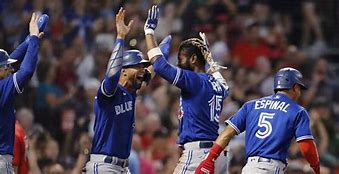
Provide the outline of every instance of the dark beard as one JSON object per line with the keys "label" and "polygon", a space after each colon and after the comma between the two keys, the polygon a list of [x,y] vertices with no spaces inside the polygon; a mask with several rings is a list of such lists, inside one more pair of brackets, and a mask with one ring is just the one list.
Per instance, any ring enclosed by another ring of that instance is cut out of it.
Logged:
{"label": "dark beard", "polygon": [[191,65],[190,67],[189,61],[187,61],[183,64],[179,64],[178,67],[182,69],[193,71],[193,67]]}

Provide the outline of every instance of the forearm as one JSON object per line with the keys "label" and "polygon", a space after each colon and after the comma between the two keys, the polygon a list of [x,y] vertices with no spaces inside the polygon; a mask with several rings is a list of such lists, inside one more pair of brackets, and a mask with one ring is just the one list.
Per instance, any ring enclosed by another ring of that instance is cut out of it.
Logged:
{"label": "forearm", "polygon": [[117,39],[116,40],[115,46],[112,53],[107,66],[107,70],[105,75],[105,79],[102,85],[103,85],[104,94],[111,95],[115,92],[119,79],[122,67],[123,53],[123,49],[124,41],[123,39],[124,37],[118,35]]}
{"label": "forearm", "polygon": [[318,154],[316,147],[316,146],[313,140],[307,139],[309,140],[303,140],[298,142],[300,148],[302,153],[307,161],[308,161],[310,165],[313,169],[316,174],[320,174],[320,162]]}
{"label": "forearm", "polygon": [[20,69],[13,75],[15,75],[15,79],[17,84],[20,89],[24,87],[23,86],[27,84],[31,77],[32,77],[37,65],[38,58],[37,54],[38,54],[39,47],[38,42],[39,40],[37,36],[31,36],[27,51],[26,52],[25,57],[23,61],[20,66]]}
{"label": "forearm", "polygon": [[29,44],[27,43],[29,42],[25,42],[25,41],[21,43],[10,55],[11,58],[19,61],[20,62],[22,61],[24,57],[27,50]]}
{"label": "forearm", "polygon": [[232,138],[236,135],[236,131],[230,126],[226,126],[226,127],[222,133],[220,134],[215,142],[217,144],[223,148],[224,149],[229,143]]}
{"label": "forearm", "polygon": [[[154,48],[158,47],[157,43],[156,42],[153,34],[146,34],[145,37],[147,49],[149,51]],[[157,55],[159,56],[149,57],[148,58],[151,62],[152,64],[160,57],[162,56]]]}

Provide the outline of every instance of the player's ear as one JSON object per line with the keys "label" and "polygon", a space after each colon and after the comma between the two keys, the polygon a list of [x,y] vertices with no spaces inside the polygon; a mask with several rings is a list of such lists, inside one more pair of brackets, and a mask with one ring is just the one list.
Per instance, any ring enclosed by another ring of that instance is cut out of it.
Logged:
{"label": "player's ear", "polygon": [[196,54],[193,54],[190,58],[190,62],[193,64],[197,62],[198,59]]}

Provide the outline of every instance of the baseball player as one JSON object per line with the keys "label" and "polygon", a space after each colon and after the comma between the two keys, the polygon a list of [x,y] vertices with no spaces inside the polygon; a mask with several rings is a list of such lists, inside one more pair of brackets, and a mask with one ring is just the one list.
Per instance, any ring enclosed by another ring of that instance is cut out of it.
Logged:
{"label": "baseball player", "polygon": [[[173,173],[193,173],[198,165],[202,160],[212,146],[218,135],[219,119],[223,104],[223,100],[228,96],[228,87],[225,80],[217,70],[217,66],[214,62],[208,49],[206,37],[202,34],[202,40],[197,38],[193,38],[183,41],[179,47],[178,56],[178,67],[173,66],[166,61],[168,55],[164,54],[157,45],[154,36],[154,31],[157,25],[159,14],[159,10],[157,6],[153,6],[149,11],[147,20],[144,27],[147,47],[148,51],[148,57],[153,65],[154,71],[167,81],[181,89],[181,93],[178,120],[179,118],[179,137],[177,143],[184,150]],[[220,157],[217,161],[226,164],[227,162],[226,154]],[[206,74],[205,67],[206,61],[209,65],[210,74]],[[226,173],[226,171],[222,171],[218,169],[218,173]],[[170,41],[167,42],[169,48]],[[170,40],[170,36],[166,39]]]}
{"label": "baseball player", "polygon": [[143,82],[147,82],[151,79],[150,74],[145,67],[149,66],[149,61],[143,59],[143,54],[137,50],[130,50],[123,53],[124,39],[130,30],[133,22],[134,21],[130,21],[127,26],[124,22],[125,11],[121,8],[116,16],[117,38],[113,52],[109,60],[105,77],[103,80],[95,98],[94,107],[95,115],[94,134],[91,151],[90,160],[82,172],[90,174],[113,173],[119,173],[123,174],[130,173],[128,169],[128,158],[130,154],[133,132],[135,124],[135,118],[134,120],[136,94],[137,90],[141,87]]}
{"label": "baseball player", "polygon": [[[15,122],[15,112],[14,108],[15,98],[16,95],[22,93],[24,86],[28,83],[34,72],[36,67],[37,61],[37,56],[39,48],[38,44],[40,39],[44,33],[39,31],[38,22],[38,15],[35,13],[33,13],[29,25],[29,31],[30,33],[29,40],[24,42],[17,47],[13,53],[9,56],[5,50],[0,49],[0,174],[10,174],[14,173],[12,165],[13,154]],[[14,70],[11,65],[13,63],[18,61],[22,62],[18,71],[13,74]]]}
{"label": "baseball player", "polygon": [[275,94],[265,97],[246,102],[236,114],[227,121],[228,125],[220,135],[211,149],[207,157],[199,166],[196,171],[197,174],[210,174],[214,173],[214,160],[218,157],[222,150],[229,142],[233,136],[246,130],[245,136],[246,140],[246,151],[247,163],[242,170],[242,174],[283,174],[286,167],[288,149],[293,138],[297,141],[304,156],[311,166],[316,174],[320,174],[319,159],[318,154],[309,125],[309,116],[306,110],[301,106],[297,102],[301,95],[301,90],[306,88],[303,82],[302,75],[298,70],[291,68],[281,68],[274,77],[274,88]]}

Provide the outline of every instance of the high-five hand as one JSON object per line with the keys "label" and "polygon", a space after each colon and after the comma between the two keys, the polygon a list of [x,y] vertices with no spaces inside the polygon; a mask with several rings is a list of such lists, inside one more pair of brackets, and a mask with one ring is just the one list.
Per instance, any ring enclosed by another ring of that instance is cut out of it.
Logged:
{"label": "high-five hand", "polygon": [[129,21],[128,25],[126,25],[124,21],[125,17],[125,10],[122,8],[120,8],[120,9],[116,16],[116,22],[117,34],[117,38],[119,38],[124,39],[125,37],[129,32],[133,23],[133,20]]}
{"label": "high-five hand", "polygon": [[37,22],[38,23],[39,16],[34,12],[33,12],[29,25],[29,31],[31,36],[39,36],[39,32],[40,34],[39,30]]}
{"label": "high-five hand", "polygon": [[144,29],[145,35],[150,34],[154,34],[154,30],[156,29],[158,23],[159,15],[160,17],[159,13],[159,9],[157,5],[154,5],[149,9],[147,18],[146,22],[144,26]]}

